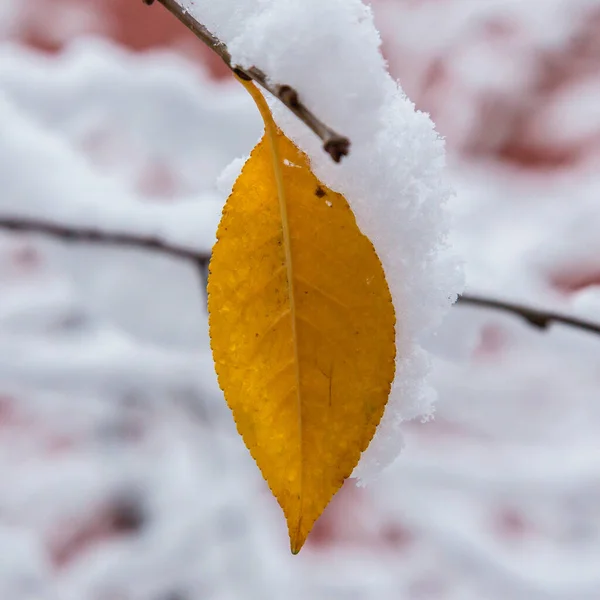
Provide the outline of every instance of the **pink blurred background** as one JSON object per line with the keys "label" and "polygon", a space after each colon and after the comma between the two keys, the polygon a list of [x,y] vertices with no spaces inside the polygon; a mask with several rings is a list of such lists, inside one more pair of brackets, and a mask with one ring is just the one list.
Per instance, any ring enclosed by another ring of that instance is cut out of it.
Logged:
{"label": "pink blurred background", "polygon": [[[306,547],[303,571],[285,560],[290,582],[304,580],[304,598],[383,598],[481,600],[524,598],[600,599],[600,471],[588,470],[577,488],[568,483],[580,473],[578,460],[557,466],[548,447],[564,458],[586,422],[590,440],[596,439],[600,386],[597,367],[600,341],[556,338],[546,344],[544,335],[508,318],[466,311],[453,333],[462,354],[464,365],[439,369],[440,406],[435,423],[406,425],[411,471],[365,490],[347,484],[319,521]],[[485,291],[570,311],[589,292],[595,300],[600,280],[600,229],[600,187],[597,183],[600,166],[600,2],[588,0],[372,0],[390,70],[419,109],[429,112],[447,142],[450,166],[466,199],[458,203],[460,246],[474,266],[472,282]],[[79,42],[98,37],[109,40],[128,53],[172,52],[184,58],[192,79],[196,70],[225,85],[229,75],[223,65],[159,5],[148,7],[136,0],[0,0],[0,38],[5,46],[27,47],[55,59]],[[140,536],[144,518],[131,500],[114,497],[59,519],[37,536],[34,518],[7,509],[5,523],[32,531],[49,572],[44,581],[58,581],[73,564],[123,538]],[[21,415],[18,398],[3,392],[0,378],[0,444],[17,447],[23,437],[41,439],[45,462],[78,451],[82,431],[47,430],[43,411]],[[175,194],[197,190],[167,159],[142,153],[132,185],[152,202],[169,203]],[[45,261],[43,249],[26,239],[12,238],[3,248],[6,260],[18,273],[36,272]],[[425,511],[448,511],[448,521],[428,528],[408,509],[395,506],[411,483],[424,488],[413,504]],[[234,592],[227,585],[189,594],[190,599],[263,597],[267,594],[249,581]],[[90,592],[81,598],[172,600],[189,597],[149,591],[121,591],[117,576],[113,592]],[[121,157],[118,135],[114,142],[83,140],[81,152],[108,173],[117,169],[105,155],[115,143]],[[150,424],[133,400],[126,420],[133,440]],[[588,570],[557,576],[563,551]],[[532,472],[554,473],[561,473],[531,494]],[[60,588],[40,586],[30,598],[63,598]],[[280,518],[268,497],[256,510],[267,512],[266,524]],[[583,452],[595,466],[600,446],[590,443]],[[514,464],[540,465],[512,480]],[[326,569],[349,582],[346,587],[328,583]],[[473,534],[452,545],[462,522]],[[491,483],[473,472],[510,474]],[[585,230],[580,246],[570,252],[567,242]],[[574,548],[577,529],[587,545],[578,555]],[[516,222],[522,222],[524,242],[511,237]],[[535,291],[521,283],[521,276],[536,280]],[[224,570],[221,579],[244,576]],[[504,247],[510,259],[496,259]],[[435,484],[420,484],[420,478],[435,480]],[[235,480],[227,493],[237,495]],[[270,589],[268,573],[261,584]],[[569,431],[555,431],[562,422]],[[367,574],[354,580],[356,570]],[[442,461],[456,459],[451,468]]]}

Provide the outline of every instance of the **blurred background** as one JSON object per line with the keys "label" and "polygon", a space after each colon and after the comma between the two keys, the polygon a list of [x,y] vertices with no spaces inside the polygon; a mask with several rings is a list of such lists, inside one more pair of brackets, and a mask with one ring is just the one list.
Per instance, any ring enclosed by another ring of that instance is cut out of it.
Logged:
{"label": "blurred background", "polygon": [[[434,355],[434,380],[439,393],[436,420],[405,424],[405,453],[378,481],[362,489],[349,481],[324,513],[299,557],[290,556],[283,517],[237,435],[216,383],[208,347],[202,281],[195,265],[149,252],[67,243],[36,235],[0,232],[0,599],[6,600],[235,600],[248,599],[373,600],[596,600],[600,597],[600,337],[559,326],[539,332],[513,316],[457,305],[438,334],[425,341]],[[390,70],[419,109],[430,112],[447,141],[450,175],[456,187],[454,244],[465,258],[469,292],[549,308],[600,322],[600,0],[372,0]],[[0,216],[32,217],[111,231],[156,234],[204,252],[211,248],[223,198],[218,174],[235,158],[247,154],[262,130],[254,106],[220,63],[161,6],[145,7],[140,0],[0,0]]]}

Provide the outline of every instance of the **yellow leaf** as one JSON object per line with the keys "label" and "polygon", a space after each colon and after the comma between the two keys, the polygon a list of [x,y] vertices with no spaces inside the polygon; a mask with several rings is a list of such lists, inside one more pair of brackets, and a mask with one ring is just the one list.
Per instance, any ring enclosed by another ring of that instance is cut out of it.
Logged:
{"label": "yellow leaf", "polygon": [[292,553],[298,553],[317,518],[350,474],[372,438],[383,413],[395,371],[395,314],[383,268],[371,242],[361,233],[346,199],[320,183],[311,171],[308,159],[276,126],[263,97],[251,82],[241,81],[256,101],[265,122],[265,134],[247,161],[224,208],[210,264],[208,305],[211,345],[219,382],[241,435],[287,518]]}

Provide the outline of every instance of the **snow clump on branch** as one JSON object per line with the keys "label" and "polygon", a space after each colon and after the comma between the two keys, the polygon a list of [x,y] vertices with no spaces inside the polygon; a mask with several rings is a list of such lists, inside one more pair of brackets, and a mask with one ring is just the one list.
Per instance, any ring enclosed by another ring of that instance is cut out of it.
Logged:
{"label": "snow clump on branch", "polygon": [[376,435],[353,474],[366,481],[394,460],[402,448],[401,422],[418,417],[430,417],[436,395],[427,380],[430,359],[418,340],[440,322],[462,286],[462,273],[447,246],[449,220],[445,205],[452,192],[445,179],[445,146],[428,115],[418,111],[389,74],[380,51],[380,37],[374,25],[370,9],[358,0],[248,0],[240,4],[237,0],[185,0],[184,7],[230,48],[233,63],[245,68],[256,66],[265,72],[271,83],[292,85],[305,105],[322,121],[351,140],[350,154],[338,166],[323,150],[319,139],[278,101],[271,104],[281,130],[309,155],[314,172],[327,186],[345,196],[355,214],[360,229],[371,239],[383,265],[395,305],[397,320],[396,335],[397,355],[396,374],[386,411]]}

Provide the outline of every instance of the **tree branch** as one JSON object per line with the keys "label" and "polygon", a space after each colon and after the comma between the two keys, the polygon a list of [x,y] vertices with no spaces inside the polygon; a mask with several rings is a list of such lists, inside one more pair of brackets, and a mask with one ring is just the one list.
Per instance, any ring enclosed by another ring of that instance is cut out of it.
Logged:
{"label": "tree branch", "polygon": [[336,132],[321,121],[302,103],[296,90],[287,84],[273,84],[269,82],[268,77],[262,70],[255,66],[245,69],[232,63],[232,59],[226,45],[212,34],[206,27],[199,22],[175,0],[142,0],[147,6],[158,2],[172,14],[207,46],[220,56],[227,66],[240,77],[254,81],[278,99],[295,115],[311,129],[323,142],[323,148],[332,158],[336,162],[340,162],[341,158],[349,153],[350,145],[350,140]]}
{"label": "tree branch", "polygon": [[[0,217],[0,229],[15,232],[41,234],[68,242],[91,243],[101,245],[147,250],[191,262],[197,270],[205,288],[210,257],[209,253],[174,245],[157,237],[147,237],[134,234],[100,231],[100,229],[68,226],[38,219],[10,217]],[[551,324],[558,323],[595,334],[600,335],[600,324],[550,311],[536,309],[520,304],[474,295],[464,294],[458,298],[457,304],[475,306],[508,312],[522,318],[529,324],[539,329],[548,329]]]}
{"label": "tree branch", "polygon": [[553,323],[558,323],[589,332],[600,335],[600,324],[550,311],[535,309],[525,305],[478,296],[473,296],[464,294],[458,298],[457,304],[462,305],[469,305],[498,310],[510,313],[520,317],[533,327],[544,330],[549,328]]}
{"label": "tree branch", "polygon": [[190,261],[197,265],[199,269],[206,269],[210,258],[209,254],[194,250],[172,245],[157,237],[145,237],[134,234],[102,231],[98,229],[64,225],[42,220],[7,217],[0,217],[0,229],[17,232],[42,234],[68,242],[87,242],[102,245],[148,250],[160,253],[167,256]]}

